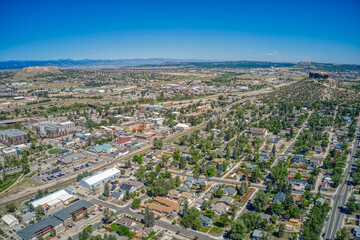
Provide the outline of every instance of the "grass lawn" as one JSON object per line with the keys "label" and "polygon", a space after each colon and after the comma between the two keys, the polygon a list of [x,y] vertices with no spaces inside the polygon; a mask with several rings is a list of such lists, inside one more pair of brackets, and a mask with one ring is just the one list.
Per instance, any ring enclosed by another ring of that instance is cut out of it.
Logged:
{"label": "grass lawn", "polygon": [[238,200],[240,197],[241,196],[237,194],[236,193],[234,197],[233,195],[233,199]]}
{"label": "grass lawn", "polygon": [[144,238],[143,239],[143,240],[147,240],[154,236],[156,234],[154,230],[153,232],[150,233],[148,237]]}
{"label": "grass lawn", "polygon": [[205,227],[201,227],[200,230],[202,232],[206,233],[210,230],[209,229]]}
{"label": "grass lawn", "polygon": [[55,148],[48,151],[49,154],[54,154],[58,153],[61,149]]}
{"label": "grass lawn", "polygon": [[110,230],[118,233],[119,235],[124,236],[130,237],[129,238],[129,239],[133,238],[136,234],[136,233],[130,231],[126,226],[118,225],[116,223],[112,223],[114,224],[111,224],[109,228]]}
{"label": "grass lawn", "polygon": [[4,191],[5,190],[9,187],[16,182],[16,181],[21,175],[21,173],[16,173],[8,175],[7,175],[5,180],[0,180],[0,192]]}
{"label": "grass lawn", "polygon": [[213,227],[210,231],[209,233],[212,235],[217,236],[221,236],[223,231],[222,229],[217,227]]}

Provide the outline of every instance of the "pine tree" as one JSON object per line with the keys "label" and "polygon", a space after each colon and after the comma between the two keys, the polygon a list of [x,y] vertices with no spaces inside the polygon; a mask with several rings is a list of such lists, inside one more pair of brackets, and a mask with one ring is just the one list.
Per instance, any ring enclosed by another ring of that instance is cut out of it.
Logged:
{"label": "pine tree", "polygon": [[285,230],[285,225],[283,224],[282,223],[279,227],[279,232],[278,233],[279,237],[283,237]]}
{"label": "pine tree", "polygon": [[109,197],[110,195],[110,190],[109,185],[107,182],[104,187],[104,191],[103,195],[106,197]]}
{"label": "pine tree", "polygon": [[276,152],[276,148],[274,143],[272,150],[272,155],[275,156]]}
{"label": "pine tree", "polygon": [[181,169],[185,169],[186,167],[187,162],[186,161],[185,157],[181,156],[183,157],[180,157],[179,164],[179,168]]}
{"label": "pine tree", "polygon": [[148,209],[150,208],[146,207],[144,217],[144,222],[146,227],[151,227],[155,226],[155,217],[153,212]]}

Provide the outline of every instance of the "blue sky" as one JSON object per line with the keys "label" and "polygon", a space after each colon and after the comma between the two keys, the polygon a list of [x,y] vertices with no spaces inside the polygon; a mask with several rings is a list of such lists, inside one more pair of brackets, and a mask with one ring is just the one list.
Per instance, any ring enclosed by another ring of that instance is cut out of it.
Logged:
{"label": "blue sky", "polygon": [[289,62],[310,61],[340,63],[353,63],[360,64],[360,0],[297,1],[241,1],[210,1],[177,1],[145,1],[135,0],[119,1],[99,0],[95,1],[67,0],[36,1],[0,0],[0,60],[44,60],[69,58],[80,59],[171,58],[220,60],[263,60]]}

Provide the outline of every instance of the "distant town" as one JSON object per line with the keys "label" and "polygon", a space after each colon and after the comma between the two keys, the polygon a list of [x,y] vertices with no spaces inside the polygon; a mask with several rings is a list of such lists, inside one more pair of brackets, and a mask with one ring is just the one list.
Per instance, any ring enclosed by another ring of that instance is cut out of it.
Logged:
{"label": "distant town", "polygon": [[179,240],[198,239],[360,239],[360,94],[359,89],[360,67],[356,65],[329,65],[312,63],[282,64],[255,62],[228,62],[224,63],[163,63],[114,68],[63,69],[52,66],[40,66],[0,72],[0,170],[0,208],[1,213],[0,234],[4,239],[29,240],[70,239],[145,239]]}

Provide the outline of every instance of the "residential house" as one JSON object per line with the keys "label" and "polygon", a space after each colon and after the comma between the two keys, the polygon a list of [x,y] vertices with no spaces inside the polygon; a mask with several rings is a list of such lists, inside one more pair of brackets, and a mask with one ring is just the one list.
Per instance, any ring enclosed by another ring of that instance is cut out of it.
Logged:
{"label": "residential house", "polygon": [[261,152],[259,155],[259,161],[261,162],[269,160],[270,158],[269,154],[264,152]]}
{"label": "residential house", "polygon": [[274,197],[273,200],[274,202],[278,202],[283,203],[286,197],[286,194],[282,192],[278,192]]}
{"label": "residential house", "polygon": [[259,128],[251,127],[249,131],[250,133],[250,134],[258,136],[265,136],[267,133],[267,129],[263,128]]}
{"label": "residential house", "polygon": [[251,235],[251,238],[254,239],[259,240],[263,238],[264,236],[264,232],[260,230],[256,229],[255,229]]}
{"label": "residential house", "polygon": [[219,199],[218,203],[219,201],[219,203],[222,202],[228,205],[232,205],[230,204],[235,200],[231,197],[227,196],[223,196]]}
{"label": "residential house", "polygon": [[173,190],[170,190],[166,196],[166,197],[171,199],[175,199],[177,200],[181,198],[181,194],[177,191],[172,189]]}
{"label": "residential house", "polygon": [[292,183],[293,189],[298,190],[304,190],[307,184],[307,181],[304,179],[288,178],[288,181]]}
{"label": "residential house", "polygon": [[301,155],[294,155],[292,159],[291,160],[292,163],[298,164],[302,164],[307,162],[306,158],[305,160]]}
{"label": "residential house", "polygon": [[325,202],[325,199],[321,197],[317,199],[316,202],[316,203],[320,203],[322,206]]}
{"label": "residential house", "polygon": [[301,221],[299,220],[301,219],[292,218],[291,217],[289,221],[286,221],[285,225],[285,229],[289,231],[296,232],[300,232],[301,230],[302,225],[303,225]]}
{"label": "residential house", "polygon": [[329,182],[325,181],[323,181],[320,186],[320,188],[324,190],[328,190],[330,188],[331,184]]}
{"label": "residential house", "polygon": [[137,189],[136,187],[130,184],[123,183],[120,187],[120,190],[122,193],[126,193],[127,191],[131,192],[135,192]]}
{"label": "residential house", "polygon": [[223,188],[223,191],[225,195],[234,196],[235,195],[237,191],[236,192],[235,188],[231,187],[225,187],[227,188]]}
{"label": "residential house", "polygon": [[212,219],[206,216],[202,215],[201,214],[200,218],[202,225],[202,226],[207,227],[209,227],[212,223]]}
{"label": "residential house", "polygon": [[211,209],[214,210],[217,215],[220,215],[229,211],[229,209],[228,205],[222,202],[221,203],[213,204],[211,204]]}

